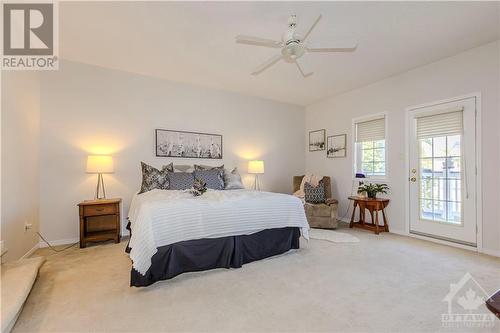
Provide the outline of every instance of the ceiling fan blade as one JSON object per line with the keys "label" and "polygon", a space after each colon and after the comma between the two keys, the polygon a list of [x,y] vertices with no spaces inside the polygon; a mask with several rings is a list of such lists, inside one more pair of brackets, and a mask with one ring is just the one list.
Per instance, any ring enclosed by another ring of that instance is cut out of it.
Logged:
{"label": "ceiling fan blade", "polygon": [[305,73],[298,61],[296,59],[295,63],[298,69],[304,78],[306,78],[312,75],[313,73],[314,72],[309,72]]}
{"label": "ceiling fan blade", "polygon": [[268,47],[278,48],[282,47],[282,42],[269,39],[252,36],[243,35],[239,35],[235,38],[237,43],[252,45]]}
{"label": "ceiling fan blade", "polygon": [[309,42],[306,48],[308,52],[351,52],[356,50],[357,46],[357,41],[352,41],[346,40],[344,41],[335,39],[335,45],[331,47],[324,47],[319,45],[315,45],[310,43]]}
{"label": "ceiling fan blade", "polygon": [[283,58],[281,54],[277,54],[260,65],[250,74],[254,75],[258,75],[259,74],[276,63]]}
{"label": "ceiling fan blade", "polygon": [[321,13],[312,25],[304,36],[302,40],[303,41],[305,41],[309,35],[315,27],[322,17]]}

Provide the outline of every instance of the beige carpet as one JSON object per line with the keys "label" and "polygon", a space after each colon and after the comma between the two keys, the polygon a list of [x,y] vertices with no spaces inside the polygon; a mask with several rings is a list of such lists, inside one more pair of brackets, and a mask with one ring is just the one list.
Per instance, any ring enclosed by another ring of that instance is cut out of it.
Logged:
{"label": "beige carpet", "polygon": [[[154,331],[223,331],[227,332],[246,331],[275,331],[383,332],[392,331],[431,332],[441,330],[441,314],[447,312],[447,305],[442,300],[448,292],[450,283],[455,283],[469,271],[489,294],[500,287],[500,259],[414,239],[384,233],[378,236],[366,231],[343,229],[361,239],[359,243],[333,243],[319,240],[303,241],[301,249],[281,256],[249,264],[240,269],[220,269],[206,272],[185,274],[170,280],[145,288],[129,288],[130,261],[124,251],[125,243],[100,245],[84,249],[75,248],[63,253],[48,257],[34,288],[15,327],[13,332]],[[499,332],[498,320],[495,328],[477,330],[481,332]],[[48,254],[50,250],[44,249],[37,254]]]}
{"label": "beige carpet", "polygon": [[352,243],[359,242],[358,238],[348,233],[336,231],[337,230],[319,229],[310,229],[309,236],[311,239],[328,241],[335,243]]}

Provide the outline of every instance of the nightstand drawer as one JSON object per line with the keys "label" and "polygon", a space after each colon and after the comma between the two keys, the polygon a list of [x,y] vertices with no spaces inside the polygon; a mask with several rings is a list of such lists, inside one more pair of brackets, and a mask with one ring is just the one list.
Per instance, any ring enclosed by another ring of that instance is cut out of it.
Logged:
{"label": "nightstand drawer", "polygon": [[104,215],[115,214],[117,213],[117,209],[115,204],[103,204],[99,205],[94,205],[84,206],[83,211],[84,209],[84,216],[93,216]]}

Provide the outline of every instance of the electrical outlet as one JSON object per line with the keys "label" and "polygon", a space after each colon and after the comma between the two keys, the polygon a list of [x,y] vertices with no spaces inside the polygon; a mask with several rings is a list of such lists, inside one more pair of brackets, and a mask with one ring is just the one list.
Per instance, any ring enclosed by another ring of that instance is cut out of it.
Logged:
{"label": "electrical outlet", "polygon": [[25,232],[26,232],[31,229],[32,229],[33,225],[30,223],[25,223],[24,228]]}

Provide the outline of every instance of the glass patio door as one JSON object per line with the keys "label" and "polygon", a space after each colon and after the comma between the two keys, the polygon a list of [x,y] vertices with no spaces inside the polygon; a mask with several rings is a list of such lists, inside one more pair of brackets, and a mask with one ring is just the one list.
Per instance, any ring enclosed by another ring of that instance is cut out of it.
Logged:
{"label": "glass patio door", "polygon": [[409,172],[410,228],[410,233],[456,242],[467,245],[476,246],[476,181],[475,172],[476,168],[475,137],[475,112],[476,102],[474,97],[462,100],[411,110],[409,116],[410,168]]}

